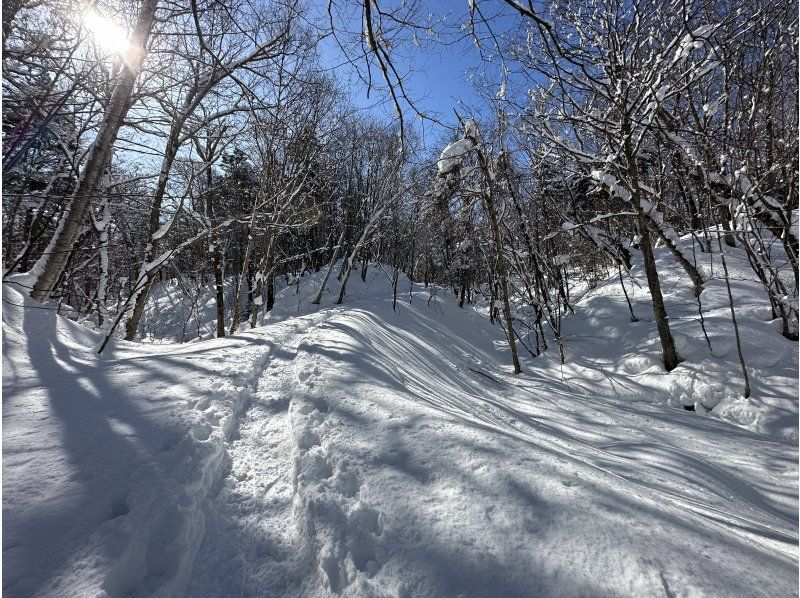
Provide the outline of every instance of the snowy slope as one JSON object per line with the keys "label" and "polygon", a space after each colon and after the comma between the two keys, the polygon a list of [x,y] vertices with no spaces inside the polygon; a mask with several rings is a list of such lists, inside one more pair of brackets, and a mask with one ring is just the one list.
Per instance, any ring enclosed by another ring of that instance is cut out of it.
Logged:
{"label": "snowy slope", "polygon": [[[576,394],[582,390],[536,371],[520,379],[500,374],[508,360],[499,330],[470,310],[456,310],[449,296],[429,302],[425,293],[394,311],[378,276],[370,284],[383,289],[354,288],[346,304],[301,342],[278,376],[283,385],[266,394],[263,405],[277,405],[290,396],[287,412],[294,444],[285,437],[266,452],[258,434],[236,441],[235,452],[244,456],[233,478],[247,480],[226,485],[214,503],[215,515],[229,535],[248,539],[226,554],[230,573],[218,576],[219,542],[213,530],[206,535],[207,557],[190,587],[192,595],[218,595],[221,588],[233,588],[232,595],[254,595],[264,586],[286,595],[496,596],[579,595],[792,595],[797,577],[797,454],[795,445],[674,408]],[[296,461],[290,484],[275,492],[280,476],[264,484],[259,464],[288,456]],[[258,514],[277,503],[294,513],[294,532],[288,539],[281,529],[282,518],[265,523]],[[305,308],[310,291],[283,300],[278,319]],[[472,369],[500,379],[494,383]]]}
{"label": "snowy slope", "polygon": [[244,336],[188,346],[144,347],[122,343],[98,359],[92,351],[102,337],[25,299],[11,287],[5,286],[3,301],[3,588],[7,595],[92,595],[102,589],[114,596],[151,594],[176,595],[183,588],[204,531],[204,503],[211,485],[223,475],[224,445],[256,385],[272,346],[265,337]]}
{"label": "snowy slope", "polygon": [[585,293],[576,303],[576,314],[565,319],[564,332],[568,363],[561,368],[555,346],[535,368],[546,375],[558,370],[575,392],[636,402],[661,402],[675,407],[688,406],[753,430],[797,442],[798,414],[798,345],[780,335],[780,320],[774,320],[762,286],[757,283],[742,250],[726,248],[726,254],[744,354],[749,373],[752,395],[748,401],[741,398],[744,385],[739,363],[726,288],[719,256],[697,253],[696,259],[706,281],[700,299],[708,344],[703,333],[697,301],[683,271],[677,267],[666,249],[657,250],[659,272],[672,332],[682,364],[668,374],[664,369],[643,267],[636,263],[625,283],[638,322],[632,322],[618,278],[614,275],[594,289]]}
{"label": "snowy slope", "polygon": [[[213,338],[216,333],[216,314],[215,291],[213,279],[209,278],[200,285],[196,281],[172,279],[155,283],[148,297],[140,324],[141,341],[162,343],[167,342],[187,342],[199,339]],[[236,278],[231,277],[224,281],[224,297],[226,309],[226,319],[229,319],[236,287]],[[243,308],[247,303],[246,285],[241,300]]]}
{"label": "snowy slope", "polygon": [[[755,284],[737,281],[748,358],[753,368],[754,397],[747,405],[736,398],[739,385],[720,284],[712,279],[702,296],[713,350],[708,352],[682,287],[664,285],[684,361],[672,375],[660,372],[654,328],[641,295],[634,307],[642,321],[630,324],[621,290],[611,282],[585,294],[567,327],[569,363],[560,368],[556,354],[524,359],[525,374],[513,377],[501,330],[472,308],[460,310],[444,289],[434,295],[417,285],[411,302],[405,280],[394,312],[385,275],[373,269],[366,285],[353,276],[344,306],[309,306],[317,279],[282,291],[267,325],[236,337],[177,346],[114,345],[112,354],[98,360],[87,351],[98,337],[48,311],[8,306],[24,300],[6,287],[3,315],[4,589],[9,595],[73,595],[298,596],[789,596],[797,594],[797,346],[782,339],[765,317]],[[690,399],[714,408],[708,415],[679,408]]]}

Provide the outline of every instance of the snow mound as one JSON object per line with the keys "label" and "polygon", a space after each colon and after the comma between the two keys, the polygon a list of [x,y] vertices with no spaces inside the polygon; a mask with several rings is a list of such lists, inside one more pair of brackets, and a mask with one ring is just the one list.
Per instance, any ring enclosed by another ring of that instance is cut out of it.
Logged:
{"label": "snow mound", "polygon": [[443,150],[437,163],[438,172],[443,175],[448,174],[460,165],[474,147],[472,139],[464,138],[448,144]]}
{"label": "snow mound", "polygon": [[[568,384],[575,392],[587,396],[608,397],[630,402],[662,403],[678,408],[692,408],[696,414],[724,420],[757,432],[797,442],[798,406],[798,344],[783,337],[761,286],[755,279],[743,253],[737,249],[725,248],[745,360],[750,377],[751,398],[741,401],[744,384],[739,362],[719,255],[698,253],[694,256],[707,278],[700,296],[703,320],[690,282],[665,247],[656,251],[658,269],[676,348],[682,362],[670,373],[664,369],[643,266],[636,261],[630,275],[624,278],[624,292],[615,271],[595,288],[586,290],[574,302],[576,313],[565,317],[563,325],[567,363],[561,366],[556,348],[548,351],[528,365],[539,375]],[[625,292],[629,295],[636,321],[632,323]]]}

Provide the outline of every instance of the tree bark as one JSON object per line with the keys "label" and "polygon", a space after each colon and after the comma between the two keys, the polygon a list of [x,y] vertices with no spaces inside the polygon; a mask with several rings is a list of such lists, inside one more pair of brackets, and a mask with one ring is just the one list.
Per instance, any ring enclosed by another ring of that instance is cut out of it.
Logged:
{"label": "tree bark", "polygon": [[[158,252],[160,244],[160,238],[157,234],[161,227],[161,210],[171,169],[180,146],[179,136],[185,119],[181,117],[172,124],[160,170],[158,179],[151,206],[149,220],[149,240],[142,267],[154,259]],[[133,340],[137,330],[153,282],[152,277],[148,276],[148,281],[145,287],[137,295],[133,312],[126,324],[125,340]]]}
{"label": "tree bark", "polygon": [[[215,286],[215,302],[217,326],[217,337],[225,337],[224,281],[223,262],[219,236],[216,232],[211,235],[210,243],[211,255]],[[208,188],[208,192],[205,201],[205,214],[211,224],[215,224],[213,188],[213,176],[212,169],[208,168],[206,174]]]}
{"label": "tree bark", "polygon": [[493,202],[490,196],[486,195],[485,201],[490,220],[494,241],[497,260],[497,267],[503,298],[503,307],[504,317],[506,321],[508,341],[512,356],[512,360],[515,374],[521,373],[522,371],[516,347],[512,316],[509,302],[507,276],[505,261],[502,254],[502,241]]}
{"label": "tree bark", "polygon": [[668,317],[663,298],[648,227],[644,217],[640,212],[638,218],[638,224],[641,250],[643,255],[646,275],[652,301],[654,315],[662,349],[662,356],[666,370],[670,371],[677,367],[679,361],[669,326]]}
{"label": "tree bark", "polygon": [[[252,308],[250,319],[251,328],[256,328],[258,315],[262,308],[263,289],[265,280],[267,281],[268,295],[270,294],[270,288],[273,288],[272,279],[274,266],[272,257],[274,245],[276,241],[274,232],[269,230],[267,243],[264,255],[260,261],[256,280],[255,289],[253,293]],[[272,309],[268,298],[266,311]],[[273,295],[272,300],[274,303],[274,289],[272,293]]]}
{"label": "tree bark", "polygon": [[319,305],[331,273],[341,250],[345,235],[345,230],[344,227],[335,248],[325,276],[315,297],[312,304]]}
{"label": "tree bark", "polygon": [[119,80],[114,90],[82,175],[52,240],[34,268],[40,270],[30,295],[40,303],[48,298],[65,268],[81,230],[88,216],[91,203],[104,173],[119,130],[131,105],[131,95],[145,56],[147,44],[151,31],[158,0],[143,0],[132,39],[130,55],[123,59]]}
{"label": "tree bark", "polygon": [[677,262],[681,266],[692,281],[695,296],[699,296],[702,290],[703,278],[695,266],[684,257],[679,248],[657,223],[648,218],[652,225],[654,230],[659,238],[670,251]]}
{"label": "tree bark", "polygon": [[241,274],[238,281],[234,298],[232,319],[229,334],[235,334],[240,323],[241,311],[241,295],[243,290],[244,282],[247,277],[248,270],[254,244],[256,210],[254,208],[249,225],[247,243],[243,261]]}

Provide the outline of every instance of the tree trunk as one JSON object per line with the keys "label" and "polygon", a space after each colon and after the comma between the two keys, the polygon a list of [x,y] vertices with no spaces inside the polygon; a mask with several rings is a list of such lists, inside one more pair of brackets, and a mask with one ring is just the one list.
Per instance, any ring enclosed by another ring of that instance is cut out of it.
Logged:
{"label": "tree trunk", "polygon": [[269,312],[273,309],[275,302],[275,293],[274,276],[274,272],[270,272],[268,276],[267,291],[267,296],[265,312]]}
{"label": "tree trunk", "polygon": [[717,225],[717,238],[721,261],[723,268],[732,322],[734,330],[739,361],[744,381],[743,395],[747,400],[750,396],[750,385],[749,378],[743,354],[740,335],[736,317],[728,267],[719,233],[719,228]]}
{"label": "tree trunk", "polygon": [[144,0],[140,9],[131,44],[131,56],[123,60],[119,79],[108,104],[105,114],[82,175],[56,231],[50,243],[33,270],[39,272],[30,295],[39,302],[47,299],[64,270],[79,234],[89,214],[90,205],[103,175],[119,130],[131,105],[131,95],[145,55],[158,0]]}
{"label": "tree trunk", "polygon": [[[222,252],[221,253],[219,234],[213,233],[211,239],[211,246],[212,262],[215,284],[215,298],[217,329],[217,337],[225,337],[224,279]],[[214,222],[213,203],[210,194],[206,201],[206,212],[212,223]],[[211,174],[211,168],[207,171]]]}
{"label": "tree trunk", "polygon": [[657,235],[670,251],[675,259],[684,270],[691,280],[693,284],[695,296],[698,296],[702,290],[703,280],[702,276],[694,265],[685,258],[676,244],[664,231],[659,225],[648,218],[650,220]]}
{"label": "tree trunk", "polygon": [[[125,322],[125,340],[130,341],[134,339],[140,323],[148,297],[154,281],[150,273],[146,273],[147,280],[137,292],[131,317]],[[135,280],[132,286],[137,286]]]}
{"label": "tree trunk", "polygon": [[214,244],[214,250],[212,254],[215,283],[215,299],[217,327],[217,337],[225,337],[225,318],[224,295],[224,275],[222,265],[221,253],[218,246],[219,244],[218,238],[215,237],[213,242]]}
{"label": "tree trunk", "polygon": [[497,272],[502,292],[503,310],[507,328],[506,334],[511,354],[515,374],[520,374],[522,370],[518,356],[509,299],[506,264],[503,255],[502,239],[494,203],[494,177],[483,151],[479,149],[477,153],[486,181],[487,187],[482,197],[490,222],[494,243],[497,262]]}
{"label": "tree trunk", "polygon": [[345,237],[345,230],[344,227],[333,253],[328,269],[312,304],[319,305],[329,278],[337,260]]}
{"label": "tree trunk", "polygon": [[[260,262],[256,279],[255,289],[251,298],[252,308],[250,320],[251,328],[255,328],[257,324],[257,319],[259,312],[262,308],[263,290],[265,279],[268,281],[267,285],[270,289],[273,273],[272,254],[275,241],[275,236],[270,230],[264,256]],[[271,309],[268,298],[268,303],[267,312]],[[274,302],[274,290],[272,301]]]}
{"label": "tree trunk", "polygon": [[171,169],[179,148],[179,136],[183,121],[176,121],[172,125],[161,166],[158,179],[151,206],[149,220],[149,241],[142,265],[140,275],[147,274],[148,282],[140,291],[136,298],[134,310],[126,325],[126,340],[133,340],[139,324],[153,282],[152,277],[145,271],[145,265],[153,260],[158,254],[161,236],[158,234],[161,228],[161,210],[168,180]]}
{"label": "tree trunk", "polygon": [[342,277],[339,295],[336,304],[338,305],[342,304],[345,295],[346,287],[349,277],[352,271],[353,263],[355,256],[356,248],[349,258],[345,260],[343,275]]}
{"label": "tree trunk", "polygon": [[522,370],[517,352],[512,317],[509,300],[508,291],[507,275],[505,261],[502,252],[502,240],[492,198],[491,191],[484,196],[485,203],[490,220],[491,227],[494,239],[495,250],[497,261],[497,269],[502,293],[504,317],[506,321],[508,343],[511,351],[514,370],[514,374],[520,374]]}
{"label": "tree trunk", "polygon": [[247,276],[250,261],[253,249],[254,241],[254,232],[256,212],[254,208],[251,218],[248,230],[248,235],[246,248],[242,268],[241,274],[238,281],[234,298],[232,320],[229,334],[235,334],[240,323],[241,311],[241,296],[245,280]]}
{"label": "tree trunk", "polygon": [[107,311],[106,305],[109,270],[109,254],[108,250],[109,242],[109,232],[108,230],[111,219],[111,214],[109,206],[108,198],[104,198],[102,209],[102,216],[98,228],[100,233],[99,242],[100,276],[97,284],[96,301],[96,305],[98,317],[98,325],[102,326],[104,322],[104,316]]}
{"label": "tree trunk", "polygon": [[640,237],[640,242],[648,285],[652,300],[653,310],[662,350],[662,356],[666,370],[670,371],[677,367],[679,361],[669,326],[668,317],[664,303],[647,223],[640,211],[638,219],[638,225]]}
{"label": "tree trunk", "polygon": [[637,226],[640,238],[640,246],[643,256],[645,271],[652,302],[654,315],[662,349],[662,356],[666,370],[670,371],[677,367],[679,361],[673,338],[670,331],[668,317],[663,298],[651,240],[649,226],[651,222],[659,230],[657,223],[653,222],[652,217],[646,214],[641,202],[637,158],[632,146],[631,136],[627,119],[622,122],[622,129],[625,134],[625,140],[623,144],[630,182],[630,200],[631,208],[637,213]]}

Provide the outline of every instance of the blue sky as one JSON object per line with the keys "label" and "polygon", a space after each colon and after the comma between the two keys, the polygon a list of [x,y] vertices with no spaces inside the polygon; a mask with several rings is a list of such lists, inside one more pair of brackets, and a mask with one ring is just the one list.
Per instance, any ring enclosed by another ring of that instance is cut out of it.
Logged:
{"label": "blue sky", "polygon": [[[470,39],[465,39],[445,45],[420,38],[421,48],[410,43],[410,34],[404,43],[393,50],[393,59],[398,70],[407,74],[405,81],[406,89],[420,111],[434,115],[447,125],[455,124],[454,107],[465,116],[478,102],[473,85],[468,79],[468,71],[488,69],[491,74],[497,75],[496,67],[481,62],[481,57]],[[368,99],[366,86],[355,75],[352,66],[346,65],[341,51],[331,39],[322,41],[320,48],[323,65],[333,67],[338,77],[349,89],[353,100],[356,105],[387,119],[393,117],[393,108],[385,93],[385,89],[373,90]],[[468,0],[428,0],[421,3],[423,13],[446,17],[444,26],[449,29],[448,40],[458,33],[458,26],[468,20]],[[426,128],[426,144],[436,141],[443,134],[440,126],[427,123]],[[480,4],[486,14],[502,12],[502,3],[488,1]],[[512,21],[506,16],[492,21],[497,24],[495,32],[500,33],[503,26]],[[361,24],[356,12],[348,25],[352,31],[359,31]],[[416,120],[411,109],[403,105],[405,122]],[[399,4],[394,2],[386,2],[386,8]],[[380,72],[376,70],[372,75],[380,79]]]}

